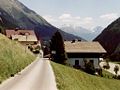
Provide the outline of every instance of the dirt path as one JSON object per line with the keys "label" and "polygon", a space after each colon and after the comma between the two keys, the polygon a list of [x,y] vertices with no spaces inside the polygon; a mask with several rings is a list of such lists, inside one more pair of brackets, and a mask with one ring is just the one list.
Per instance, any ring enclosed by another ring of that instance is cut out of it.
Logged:
{"label": "dirt path", "polygon": [[52,68],[50,64],[49,60],[46,60],[42,58],[43,59],[39,59],[35,61],[30,65],[27,67],[22,71],[13,77],[7,80],[0,85],[0,90],[57,90],[55,79],[54,74],[52,70]]}

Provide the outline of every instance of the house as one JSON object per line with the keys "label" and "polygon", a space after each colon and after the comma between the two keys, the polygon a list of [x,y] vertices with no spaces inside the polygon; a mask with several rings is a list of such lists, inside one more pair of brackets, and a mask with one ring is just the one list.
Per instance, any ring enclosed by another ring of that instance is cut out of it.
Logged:
{"label": "house", "polygon": [[21,43],[21,44],[26,46],[27,45],[32,45],[40,43],[39,42],[37,39],[37,38],[33,30],[20,30],[17,29],[13,30],[6,30],[6,36],[11,39],[17,41]]}
{"label": "house", "polygon": [[106,54],[106,53],[105,49],[101,46],[99,42],[85,42],[75,41],[73,42],[67,41],[64,42],[65,48],[65,50],[68,58],[67,63],[71,66],[80,66],[81,68],[85,68],[85,62],[89,62],[88,61],[92,62],[95,68],[99,68],[99,61],[102,55]]}

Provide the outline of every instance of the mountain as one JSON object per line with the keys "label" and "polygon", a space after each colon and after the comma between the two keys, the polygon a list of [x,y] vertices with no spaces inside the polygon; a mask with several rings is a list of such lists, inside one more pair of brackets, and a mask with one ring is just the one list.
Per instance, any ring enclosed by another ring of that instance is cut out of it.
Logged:
{"label": "mountain", "polygon": [[0,0],[0,21],[1,19],[2,23],[0,23],[1,25],[6,27],[7,28],[12,28],[17,27],[23,29],[28,29],[35,30],[36,33],[38,38],[41,39],[47,39],[47,40],[51,38],[51,37],[57,30],[61,32],[61,33],[64,38],[64,39],[68,40],[72,40],[78,38],[78,39],[82,39],[82,38],[75,36],[71,34],[69,34],[65,32],[64,32],[48,23],[45,19],[40,16],[35,12],[31,10],[25,6],[20,2],[17,0]]}
{"label": "mountain", "polygon": [[89,41],[91,41],[96,37],[102,32],[103,28],[100,26],[95,27],[93,30],[89,30],[82,27],[78,27],[68,26],[65,26],[65,25],[61,27],[61,31],[62,30],[69,33],[73,34],[77,36],[79,36]]}
{"label": "mountain", "polygon": [[93,30],[92,30],[94,34],[94,35],[93,39],[99,35],[103,30],[104,28],[100,26],[96,26],[98,27],[93,28]]}
{"label": "mountain", "polygon": [[[99,41],[101,44],[107,51],[109,55],[116,56],[116,54],[118,59],[118,56],[120,60],[120,18],[119,18],[113,22],[106,28],[105,28],[103,32],[94,39],[94,41]],[[116,57],[111,58],[113,59],[114,58],[115,60]]]}
{"label": "mountain", "polygon": [[0,8],[0,29],[5,29],[2,27],[5,27],[11,29],[18,27],[17,26],[15,22],[16,22],[12,17],[3,10]]}

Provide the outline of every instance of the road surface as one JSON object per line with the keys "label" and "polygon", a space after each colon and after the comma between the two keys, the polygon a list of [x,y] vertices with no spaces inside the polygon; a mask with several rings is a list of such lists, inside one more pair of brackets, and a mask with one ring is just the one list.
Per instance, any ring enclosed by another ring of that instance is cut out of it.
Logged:
{"label": "road surface", "polygon": [[[111,69],[104,69],[107,71],[115,75],[114,69],[115,65],[118,65],[119,67],[118,75],[120,75],[120,65],[118,64],[114,64],[116,63],[109,62],[110,68]],[[103,66],[105,62],[101,62],[100,64],[103,68]]]}
{"label": "road surface", "polygon": [[49,60],[45,60],[43,57],[42,59],[38,59],[36,60],[31,64],[19,73],[16,75],[14,76],[16,77],[11,77],[11,78],[3,82],[0,86],[0,90],[57,90],[55,78],[52,68],[50,64]]}

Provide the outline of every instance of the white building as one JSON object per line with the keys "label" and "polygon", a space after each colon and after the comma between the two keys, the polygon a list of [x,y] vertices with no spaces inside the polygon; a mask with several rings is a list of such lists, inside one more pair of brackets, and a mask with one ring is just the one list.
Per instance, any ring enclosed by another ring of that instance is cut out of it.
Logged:
{"label": "white building", "polygon": [[92,62],[95,68],[99,68],[99,60],[101,57],[102,56],[106,53],[105,49],[98,43],[100,42],[74,42],[66,41],[64,42],[65,46],[65,50],[67,54],[68,59],[67,62],[70,66],[81,66],[79,67],[84,68],[85,62],[89,62],[88,61]]}

